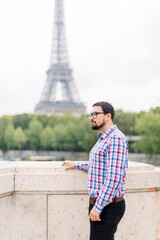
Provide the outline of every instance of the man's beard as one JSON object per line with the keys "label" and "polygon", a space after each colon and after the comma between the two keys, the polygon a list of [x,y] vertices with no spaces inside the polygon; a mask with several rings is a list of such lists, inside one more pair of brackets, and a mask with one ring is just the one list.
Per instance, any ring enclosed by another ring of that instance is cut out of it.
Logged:
{"label": "man's beard", "polygon": [[102,128],[105,124],[105,120],[103,120],[102,124],[98,125],[93,121],[95,124],[96,125],[92,125],[91,128],[93,130],[98,130]]}

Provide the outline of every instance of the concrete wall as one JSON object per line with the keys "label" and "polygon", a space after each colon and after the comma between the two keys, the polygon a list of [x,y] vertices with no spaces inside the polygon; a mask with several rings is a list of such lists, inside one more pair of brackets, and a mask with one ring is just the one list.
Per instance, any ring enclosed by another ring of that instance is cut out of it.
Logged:
{"label": "concrete wall", "polygon": [[[6,162],[0,161],[0,240],[64,240],[89,240],[88,201],[88,194],[86,189],[87,173],[77,170],[65,171],[60,162]],[[130,162],[129,167],[127,183],[127,189],[125,197],[127,206],[126,212],[124,217],[119,225],[116,240],[160,240],[160,168],[156,168],[151,165]]]}

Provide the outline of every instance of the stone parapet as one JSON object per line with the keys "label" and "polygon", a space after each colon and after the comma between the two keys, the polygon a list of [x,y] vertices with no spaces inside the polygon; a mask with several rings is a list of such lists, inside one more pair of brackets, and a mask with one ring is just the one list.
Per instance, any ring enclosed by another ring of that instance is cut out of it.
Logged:
{"label": "stone parapet", "polygon": [[[61,162],[8,162],[0,161],[0,240],[17,240],[21,239],[26,240],[68,240],[72,239],[77,240],[89,240],[88,196],[86,185],[87,181],[87,173],[79,170],[73,170],[67,171],[61,166]],[[125,198],[127,207],[125,215],[119,225],[116,239],[127,240],[160,240],[160,169],[148,164],[133,162],[129,162],[129,165]]]}

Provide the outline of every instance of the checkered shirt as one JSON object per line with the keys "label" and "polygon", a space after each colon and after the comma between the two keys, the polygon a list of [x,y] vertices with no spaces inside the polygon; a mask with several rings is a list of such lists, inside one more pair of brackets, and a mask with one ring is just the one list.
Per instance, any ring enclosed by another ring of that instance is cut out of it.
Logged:
{"label": "checkered shirt", "polygon": [[110,203],[111,203],[113,198],[118,198],[124,195],[126,182],[126,174],[128,166],[128,144],[126,138],[122,132],[118,129],[116,125],[113,125],[112,127],[102,134],[98,134],[98,141],[93,147],[90,152],[90,160],[83,162],[76,162],[76,168],[83,170],[88,171],[88,183],[87,185],[89,194],[92,199],[96,199],[95,206],[94,204],[94,209],[100,214],[104,207]]}

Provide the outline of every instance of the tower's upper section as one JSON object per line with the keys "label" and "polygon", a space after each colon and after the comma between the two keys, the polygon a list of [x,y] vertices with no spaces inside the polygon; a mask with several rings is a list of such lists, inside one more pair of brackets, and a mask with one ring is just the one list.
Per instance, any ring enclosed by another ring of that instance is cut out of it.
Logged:
{"label": "tower's upper section", "polygon": [[69,64],[68,60],[68,56],[66,39],[65,30],[64,19],[64,15],[63,0],[55,0],[55,8],[53,34],[52,45],[50,63],[50,67],[54,64],[67,65]]}

